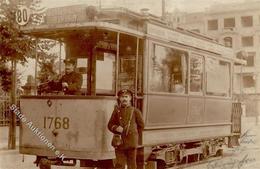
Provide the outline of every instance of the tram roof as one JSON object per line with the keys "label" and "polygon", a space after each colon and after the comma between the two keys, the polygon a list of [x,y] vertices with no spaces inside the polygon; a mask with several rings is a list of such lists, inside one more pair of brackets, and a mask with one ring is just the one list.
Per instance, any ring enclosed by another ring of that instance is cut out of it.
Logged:
{"label": "tram roof", "polygon": [[165,40],[171,42],[175,42],[219,54],[223,54],[229,58],[233,58],[233,51],[216,42],[213,38],[194,32],[179,28],[173,28],[168,26],[166,22],[161,19],[161,18],[146,12],[140,13],[134,12],[125,8],[106,8],[98,9],[92,6],[82,5],[74,5],[65,7],[51,8],[46,10],[45,15],[39,23],[34,19],[29,23],[21,28],[24,32],[38,37],[58,39],[77,30],[87,31],[89,29],[96,28],[130,34],[139,37],[152,37]]}
{"label": "tram roof", "polygon": [[20,27],[23,31],[32,35],[39,36],[44,36],[59,32],[73,30],[77,30],[84,29],[88,27],[98,27],[109,28],[127,31],[129,33],[133,33],[138,36],[143,35],[146,33],[144,26],[145,23],[151,23],[165,28],[169,28],[175,31],[195,36],[198,38],[202,38],[210,41],[215,42],[215,40],[205,35],[199,34],[195,32],[190,31],[179,28],[170,28],[165,21],[162,20],[162,18],[151,14],[147,12],[138,13],[130,10],[126,8],[106,8],[98,9],[93,6],[81,5],[72,5],[63,7],[51,8],[47,9],[44,14],[39,14],[35,15],[27,25]]}

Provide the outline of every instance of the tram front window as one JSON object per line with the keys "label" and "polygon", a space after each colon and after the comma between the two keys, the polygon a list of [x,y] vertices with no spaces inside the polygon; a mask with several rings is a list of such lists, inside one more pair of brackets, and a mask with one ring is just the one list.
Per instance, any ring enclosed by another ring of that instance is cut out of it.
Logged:
{"label": "tram front window", "polygon": [[[78,59],[78,64],[80,64],[83,71],[83,83],[81,93],[85,95],[116,95],[116,90],[125,89],[129,89],[138,93],[142,93],[142,65],[143,41],[133,36],[105,30],[90,30],[87,32],[80,32],[72,34],[66,38],[66,56]],[[83,64],[83,60],[85,60]]]}
{"label": "tram front window", "polygon": [[97,55],[96,68],[96,92],[103,94],[101,93],[114,94],[115,92],[115,78],[116,58],[115,54],[109,53],[101,53]]}
{"label": "tram front window", "polygon": [[[63,32],[62,37],[55,37],[64,43],[63,47],[65,56],[64,56],[58,60],[69,59],[75,61],[75,69],[76,73],[80,73],[82,76],[82,84],[79,95],[102,95],[115,96],[117,91],[121,89],[129,89],[133,91],[138,95],[142,94],[143,72],[142,73],[143,57],[143,45],[144,41],[134,36],[116,32],[100,29],[91,29],[82,31],[84,30]],[[64,70],[59,72],[64,74]],[[58,64],[63,66],[63,63]]]}

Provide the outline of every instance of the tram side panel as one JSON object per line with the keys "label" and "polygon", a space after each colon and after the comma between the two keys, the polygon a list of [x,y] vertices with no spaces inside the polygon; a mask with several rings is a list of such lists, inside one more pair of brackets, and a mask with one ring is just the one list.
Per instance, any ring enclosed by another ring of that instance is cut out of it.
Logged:
{"label": "tram side panel", "polygon": [[172,143],[180,143],[192,141],[198,141],[213,138],[229,136],[231,135],[231,111],[232,103],[231,99],[207,98],[202,97],[180,96],[171,96],[149,95],[148,100],[148,111],[146,117],[146,129],[143,133],[143,145],[154,145]]}
{"label": "tram side panel", "polygon": [[[113,147],[109,144],[111,143],[112,135],[107,129],[107,123],[112,113],[115,102],[114,100],[94,99],[21,99],[21,108],[22,112],[27,119],[27,121],[31,121],[33,125],[39,129],[44,134],[42,134],[55,148],[66,156],[66,158],[89,159],[110,159],[114,158],[114,152]],[[27,122],[21,125],[20,152],[24,154],[29,154],[41,156],[55,156],[55,152],[45,144],[45,142],[33,132]]]}
{"label": "tram side panel", "polygon": [[215,123],[221,123],[225,124],[230,123],[231,125],[232,104],[232,100],[228,98],[206,98],[205,101],[205,110],[204,119],[204,123],[214,124]]}

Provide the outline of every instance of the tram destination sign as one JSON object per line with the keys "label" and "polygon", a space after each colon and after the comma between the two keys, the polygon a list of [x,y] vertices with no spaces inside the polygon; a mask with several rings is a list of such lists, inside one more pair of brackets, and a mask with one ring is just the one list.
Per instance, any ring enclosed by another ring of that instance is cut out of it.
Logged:
{"label": "tram destination sign", "polygon": [[26,25],[29,21],[30,17],[31,14],[30,9],[25,6],[20,6],[19,8],[18,6],[17,12],[16,10],[15,17],[16,23],[22,26]]}
{"label": "tram destination sign", "polygon": [[228,49],[228,48],[219,44],[213,42],[209,42],[198,38],[186,35],[172,30],[155,25],[151,24],[148,24],[147,27],[147,34],[150,35],[165,39],[166,40],[183,44],[190,46],[208,51],[209,51],[220,54],[223,53],[225,57],[233,58],[233,53],[232,49]]}
{"label": "tram destination sign", "polygon": [[44,13],[38,14],[36,15],[42,18],[42,22],[38,22],[34,17],[30,17],[30,11],[27,7],[23,6],[20,7],[16,12],[16,21],[19,25],[24,26],[30,27],[31,26],[42,26],[55,27],[58,25],[62,24],[79,23],[88,22],[93,20],[93,19],[96,15],[95,10],[91,9],[86,5],[71,5],[73,6],[69,6],[54,8],[50,8],[45,10]]}

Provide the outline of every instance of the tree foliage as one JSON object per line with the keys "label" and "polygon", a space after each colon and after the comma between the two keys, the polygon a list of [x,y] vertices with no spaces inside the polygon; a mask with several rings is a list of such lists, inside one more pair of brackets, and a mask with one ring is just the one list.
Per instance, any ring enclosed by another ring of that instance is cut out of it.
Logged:
{"label": "tree foliage", "polygon": [[12,60],[15,60],[20,63],[25,63],[27,57],[33,57],[33,55],[31,54],[35,47],[35,38],[29,36],[20,31],[19,26],[16,24],[15,19],[15,12],[17,9],[17,5],[10,2],[9,4],[8,4],[2,0],[0,0],[0,18],[1,16],[0,23],[0,61],[5,63]]}
{"label": "tree foliage", "polygon": [[12,71],[7,67],[3,64],[1,64],[0,67],[0,74],[1,76],[0,81],[2,85],[2,90],[6,92],[9,92],[11,89],[11,79]]}
{"label": "tree foliage", "polygon": [[[42,83],[52,80],[56,79],[57,77],[58,76],[56,71],[54,67],[55,63],[55,59],[58,57],[54,54],[48,54],[50,55],[45,55],[45,57],[43,57],[40,59],[39,60],[39,65],[40,69],[38,73],[38,79],[40,83]],[[44,56],[43,54],[40,56]]]}
{"label": "tree foliage", "polygon": [[[8,2],[5,0],[0,0],[0,64],[5,65],[14,59],[18,63],[25,64],[28,58],[34,58],[37,51],[37,56],[40,64],[41,71],[40,75],[42,76],[41,81],[45,79],[49,72],[51,72],[50,68],[53,64],[54,55],[48,53],[49,50],[55,46],[58,42],[47,40],[37,39],[24,33],[20,30],[18,25],[15,20],[15,13],[18,8],[16,0],[9,0]],[[6,66],[2,66],[0,74],[2,78],[7,81],[2,81],[3,88],[7,90],[4,91],[8,91],[10,87],[9,80],[12,74],[11,70]],[[32,8],[36,7],[41,1],[37,0],[33,2],[35,4],[30,4]],[[27,0],[29,3],[33,0]]]}

